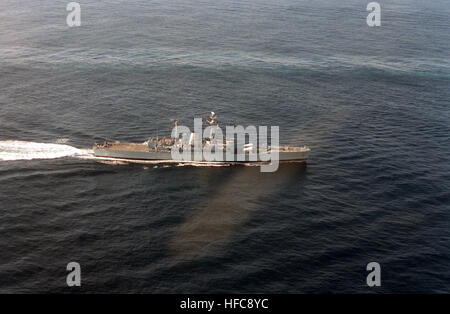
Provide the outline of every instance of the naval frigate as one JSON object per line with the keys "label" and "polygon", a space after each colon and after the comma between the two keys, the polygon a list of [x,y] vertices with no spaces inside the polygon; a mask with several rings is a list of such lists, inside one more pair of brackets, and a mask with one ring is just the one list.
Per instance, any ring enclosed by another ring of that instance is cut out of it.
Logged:
{"label": "naval frigate", "polygon": [[[242,143],[241,147],[238,147],[239,142],[232,138],[216,138],[212,128],[209,137],[197,138],[193,132],[188,136],[189,140],[183,141],[183,138],[163,137],[150,137],[146,141],[139,143],[128,143],[116,141],[112,142],[108,141],[101,143],[94,143],[93,150],[95,157],[106,159],[114,159],[132,162],[149,161],[186,163],[198,162],[203,163],[233,164],[244,163],[266,163],[272,161],[266,156],[277,156],[278,162],[296,162],[305,163],[307,159],[307,154],[310,150],[310,147],[275,146],[267,145],[264,147],[259,146],[255,143],[249,141]],[[207,150],[214,153],[215,159],[206,158],[204,154],[196,155],[195,150],[196,145],[201,147],[201,151]],[[217,118],[215,113],[211,112],[209,119],[205,123],[212,127],[218,127]],[[178,119],[170,119],[174,124],[175,135],[179,133],[177,131],[178,125]],[[173,151],[174,147],[179,153],[177,156],[183,155],[183,158],[174,157]],[[231,148],[232,153],[227,155]]]}

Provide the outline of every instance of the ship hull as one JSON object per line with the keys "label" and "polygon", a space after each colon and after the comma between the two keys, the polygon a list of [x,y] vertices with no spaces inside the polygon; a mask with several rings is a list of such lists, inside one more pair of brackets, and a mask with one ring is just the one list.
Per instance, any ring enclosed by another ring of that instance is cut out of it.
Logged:
{"label": "ship hull", "polygon": [[[129,161],[158,161],[181,162],[179,163],[188,162],[197,162],[220,163],[229,163],[227,162],[236,163],[261,162],[268,162],[259,159],[257,155],[250,155],[248,154],[244,155],[244,160],[239,160],[236,154],[233,160],[226,160],[225,156],[223,156],[223,160],[215,161],[210,161],[203,158],[194,158],[193,153],[190,159],[186,160],[179,160],[173,159],[170,152],[138,151],[131,151],[117,150],[94,147],[94,155],[97,157],[106,158],[121,159]],[[307,151],[303,152],[279,152],[279,162],[305,162],[307,158]]]}

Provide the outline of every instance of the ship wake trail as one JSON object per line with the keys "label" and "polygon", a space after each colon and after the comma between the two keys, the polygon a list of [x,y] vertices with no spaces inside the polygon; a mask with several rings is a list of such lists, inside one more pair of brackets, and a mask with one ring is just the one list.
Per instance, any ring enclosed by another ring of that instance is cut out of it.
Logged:
{"label": "ship wake trail", "polygon": [[45,159],[53,159],[67,157],[71,157],[87,155],[90,154],[88,150],[79,149],[69,145],[63,144],[47,143],[43,143],[23,141],[0,141],[0,160],[7,161],[22,160]]}

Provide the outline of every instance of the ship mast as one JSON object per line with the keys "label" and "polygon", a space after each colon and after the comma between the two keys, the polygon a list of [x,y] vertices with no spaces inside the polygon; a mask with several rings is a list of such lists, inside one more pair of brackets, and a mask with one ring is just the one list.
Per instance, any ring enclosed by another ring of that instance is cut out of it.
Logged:
{"label": "ship mast", "polygon": [[214,130],[215,132],[215,128],[216,130],[218,124],[217,124],[216,120],[217,120],[216,114],[213,112],[211,112],[210,115],[209,120],[207,120],[207,122],[210,126],[214,126],[215,124],[216,128],[211,127],[210,134],[210,139],[212,139],[213,131]]}
{"label": "ship mast", "polygon": [[179,120],[177,119],[171,118],[170,121],[173,122],[174,122],[175,132],[175,134],[178,134],[178,124]]}

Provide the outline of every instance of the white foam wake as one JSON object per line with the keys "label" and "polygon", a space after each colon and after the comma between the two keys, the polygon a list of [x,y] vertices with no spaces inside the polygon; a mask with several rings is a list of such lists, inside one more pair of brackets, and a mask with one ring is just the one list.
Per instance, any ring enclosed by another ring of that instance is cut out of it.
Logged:
{"label": "white foam wake", "polygon": [[64,144],[42,143],[22,141],[0,141],[0,160],[5,160],[9,161],[14,160],[48,159],[52,159],[73,156],[85,155],[87,152],[83,150]]}

